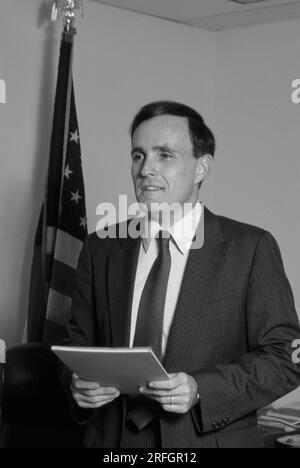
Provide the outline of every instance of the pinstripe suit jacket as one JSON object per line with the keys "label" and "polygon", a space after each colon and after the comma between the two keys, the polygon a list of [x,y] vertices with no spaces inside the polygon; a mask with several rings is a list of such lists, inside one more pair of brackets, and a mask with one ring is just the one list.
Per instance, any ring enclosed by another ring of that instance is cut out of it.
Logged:
{"label": "pinstripe suit jacket", "polygon": [[[256,424],[256,410],[266,405],[300,385],[300,372],[298,367],[292,363],[292,341],[300,337],[300,332],[291,289],[285,274],[278,246],[271,234],[258,228],[215,215],[204,208],[204,243],[202,248],[190,251],[175,313],[169,336],[164,365],[168,372],[186,372],[194,377],[198,385],[201,402],[185,415],[170,414],[162,411],[160,417],[162,440],[162,447],[168,448],[183,447],[256,447],[262,444]],[[128,346],[129,341],[131,306],[140,241],[132,239],[99,239],[95,233],[87,238],[80,257],[69,332],[71,342],[83,346]],[[124,422],[125,404],[122,397],[94,412],[77,408],[68,390],[71,376],[69,370],[65,369],[60,372],[62,381],[69,395],[72,411],[78,422],[88,424],[85,440],[86,445],[92,447],[117,447]]]}

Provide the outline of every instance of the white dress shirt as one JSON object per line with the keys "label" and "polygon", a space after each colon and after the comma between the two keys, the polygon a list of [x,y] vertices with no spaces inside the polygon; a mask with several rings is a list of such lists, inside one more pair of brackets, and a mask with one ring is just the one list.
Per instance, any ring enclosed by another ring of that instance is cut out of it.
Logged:
{"label": "white dress shirt", "polygon": [[164,356],[166,350],[168,338],[180,290],[186,264],[188,257],[190,248],[203,212],[202,204],[198,202],[192,210],[168,229],[162,227],[156,221],[152,220],[148,223],[147,230],[149,237],[145,238],[143,235],[146,231],[143,229],[141,244],[135,280],[131,316],[130,341],[130,346],[133,346],[134,337],[137,319],[139,304],[144,286],[153,264],[158,255],[158,246],[155,237],[160,229],[169,231],[171,235],[170,245],[171,265],[168,283],[164,313],[162,344],[162,352]]}

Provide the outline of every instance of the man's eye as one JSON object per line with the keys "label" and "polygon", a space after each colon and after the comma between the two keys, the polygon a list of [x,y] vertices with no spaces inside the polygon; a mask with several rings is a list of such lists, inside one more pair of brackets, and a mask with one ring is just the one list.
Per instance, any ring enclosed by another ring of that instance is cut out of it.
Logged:
{"label": "man's eye", "polygon": [[169,159],[173,157],[170,153],[169,153],[163,152],[165,153],[161,153],[161,157],[164,159]]}
{"label": "man's eye", "polygon": [[132,156],[133,161],[138,161],[143,159],[143,154],[139,153],[134,153]]}

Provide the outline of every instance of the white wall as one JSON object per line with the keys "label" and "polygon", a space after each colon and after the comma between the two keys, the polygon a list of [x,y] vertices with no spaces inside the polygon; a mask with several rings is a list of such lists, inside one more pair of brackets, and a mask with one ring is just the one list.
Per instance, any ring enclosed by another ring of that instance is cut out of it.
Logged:
{"label": "white wall", "polygon": [[300,257],[299,252],[300,230],[299,205],[300,195],[300,105],[293,104],[291,100],[292,89],[291,84],[294,79],[300,77],[300,21],[290,21],[280,23],[217,33],[217,42],[216,132],[218,143],[214,178],[211,184],[212,202],[216,210],[249,223],[261,226],[271,231],[279,243],[287,273],[292,284],[298,311],[300,312]]}
{"label": "white wall", "polygon": [[0,77],[5,80],[7,89],[7,104],[0,104],[0,133],[1,155],[0,189],[0,336],[10,344],[20,341],[27,302],[28,280],[31,258],[34,227],[41,202],[42,190],[47,163],[47,154],[49,150],[49,136],[51,121],[51,113],[53,104],[54,52],[57,46],[56,41],[46,30],[46,26],[43,22],[43,8],[40,1],[2,0],[0,19]]}
{"label": "white wall", "polygon": [[[291,83],[296,78],[300,78],[300,21],[291,21],[280,23],[217,33],[217,77],[216,100],[216,133],[218,141],[218,151],[216,157],[215,172],[207,187],[212,205],[216,211],[252,224],[258,225],[271,231],[279,243],[286,271],[292,285],[297,309],[300,315],[300,212],[299,208],[300,196],[300,105],[293,104],[291,100]],[[300,399],[300,389],[283,399],[278,404]]]}
{"label": "white wall", "polygon": [[[215,34],[172,23],[100,5],[93,2],[85,2],[85,18],[78,21],[78,34],[75,40],[74,63],[74,77],[83,159],[88,211],[89,231],[94,230],[96,225],[96,206],[102,201],[117,201],[117,193],[127,193],[133,199],[129,170],[129,148],[128,127],[131,119],[140,106],[151,100],[164,98],[177,99],[195,106],[203,112],[209,123],[214,123]],[[20,342],[25,318],[34,233],[42,199],[44,180],[47,167],[61,24],[49,24],[51,2],[43,0],[1,0],[0,31],[0,78],[7,82],[7,104],[0,104],[0,130],[1,152],[0,194],[0,336],[10,345]]]}
{"label": "white wall", "polygon": [[90,2],[86,2],[86,16],[79,26],[74,55],[74,74],[83,152],[85,156],[86,183],[89,203],[88,217],[90,230],[94,230],[97,218],[95,214],[96,206],[103,201],[116,201],[119,193],[127,194],[134,200],[130,175],[130,152],[129,125],[134,115],[142,105],[156,99],[176,99],[200,108],[211,124],[214,120],[215,62],[215,35],[189,27],[104,6]]}

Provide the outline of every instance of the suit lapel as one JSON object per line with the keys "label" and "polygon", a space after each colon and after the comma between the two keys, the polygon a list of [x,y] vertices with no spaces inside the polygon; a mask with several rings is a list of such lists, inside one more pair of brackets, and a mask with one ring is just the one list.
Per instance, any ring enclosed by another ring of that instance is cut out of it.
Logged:
{"label": "suit lapel", "polygon": [[176,364],[178,355],[180,356],[189,342],[189,338],[198,321],[201,320],[201,309],[208,295],[221,264],[224,256],[225,244],[220,225],[216,216],[204,207],[204,242],[202,248],[191,249],[189,255],[176,308],[172,325],[170,331],[164,363],[170,373]]}
{"label": "suit lapel", "polygon": [[131,312],[134,284],[140,245],[140,239],[119,239],[120,248],[109,256],[108,263],[108,286],[109,306],[111,322],[112,344],[115,347],[120,347],[129,346],[130,334]]}

